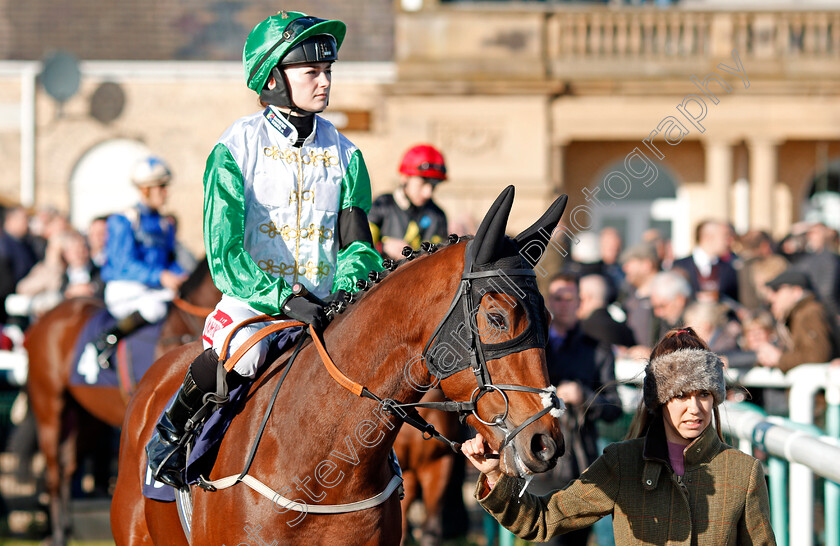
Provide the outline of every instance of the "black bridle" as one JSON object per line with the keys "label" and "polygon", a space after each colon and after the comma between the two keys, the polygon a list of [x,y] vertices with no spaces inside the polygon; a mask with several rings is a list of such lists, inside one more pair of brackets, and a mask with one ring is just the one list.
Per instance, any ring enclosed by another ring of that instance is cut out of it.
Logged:
{"label": "black bridle", "polygon": [[[565,411],[565,406],[553,387],[540,388],[518,385],[494,384],[488,368],[484,345],[477,334],[476,313],[477,307],[474,296],[475,282],[495,278],[536,278],[533,268],[496,268],[475,272],[470,240],[466,246],[464,267],[459,286],[448,310],[435,329],[423,349],[422,357],[428,371],[439,380],[444,377],[465,369],[470,368],[476,378],[477,386],[472,393],[469,401],[459,401],[400,403],[391,399],[382,400],[370,394],[382,404],[384,410],[396,416],[421,431],[426,439],[435,438],[448,444],[457,452],[461,445],[440,434],[416,412],[416,408],[427,408],[458,413],[462,422],[470,414],[485,425],[499,427],[506,435],[498,449],[500,453],[523,429],[552,410]],[[443,369],[436,362],[435,348],[443,334],[452,329],[448,324],[456,314],[462,314],[467,325],[459,330],[468,332],[463,348],[467,348],[467,354],[454,364]],[[544,408],[527,419],[510,432],[505,427],[505,420],[508,415],[510,403],[505,390],[540,394]],[[524,338],[522,342],[506,345],[493,357],[498,358],[530,348],[545,346],[545,340],[538,335],[526,335],[538,329],[541,309],[531,309],[529,324],[524,333],[519,336]],[[478,399],[493,390],[502,396],[505,406],[504,413],[489,421],[482,419],[477,410]],[[504,287],[493,285],[495,290],[504,291]],[[537,306],[526,304],[526,310]]]}

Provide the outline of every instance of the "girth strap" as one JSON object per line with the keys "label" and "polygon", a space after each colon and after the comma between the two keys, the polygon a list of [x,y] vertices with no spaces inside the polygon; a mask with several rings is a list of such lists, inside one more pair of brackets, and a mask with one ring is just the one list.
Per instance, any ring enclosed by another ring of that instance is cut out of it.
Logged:
{"label": "girth strap", "polygon": [[257,479],[249,475],[242,477],[234,475],[224,478],[206,482],[215,490],[228,488],[240,482],[244,483],[263,496],[269,499],[280,507],[293,511],[311,514],[336,514],[359,511],[375,507],[385,502],[402,483],[402,478],[396,475],[392,477],[384,490],[375,496],[359,501],[344,504],[330,505],[313,505],[297,502],[281,495]]}

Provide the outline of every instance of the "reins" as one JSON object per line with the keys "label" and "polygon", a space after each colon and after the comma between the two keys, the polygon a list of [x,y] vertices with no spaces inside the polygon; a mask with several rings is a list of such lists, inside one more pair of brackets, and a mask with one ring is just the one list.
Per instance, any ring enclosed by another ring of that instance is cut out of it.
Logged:
{"label": "reins", "polygon": [[[339,369],[330,356],[320,335],[309,328],[307,330],[321,358],[322,363],[329,374],[338,384],[358,397],[368,398],[379,403],[384,411],[400,419],[410,426],[419,430],[426,439],[434,438],[448,445],[456,452],[460,450],[460,443],[450,440],[441,434],[416,411],[416,407],[427,407],[435,409],[447,408],[446,411],[456,411],[459,407],[472,402],[439,402],[408,404],[401,404],[391,399],[382,399],[364,386],[350,379]],[[223,368],[228,373],[249,349],[266,337],[278,331],[291,327],[306,326],[302,322],[285,320],[271,324],[257,331],[248,338],[230,358],[224,360],[223,355],[227,354],[231,340],[236,330],[244,326],[256,323],[282,320],[282,318],[263,314],[243,321],[227,335],[219,356],[220,374]],[[223,380],[217,382],[221,390],[214,394],[221,400],[227,400],[226,384]],[[299,352],[300,346],[295,353]]]}

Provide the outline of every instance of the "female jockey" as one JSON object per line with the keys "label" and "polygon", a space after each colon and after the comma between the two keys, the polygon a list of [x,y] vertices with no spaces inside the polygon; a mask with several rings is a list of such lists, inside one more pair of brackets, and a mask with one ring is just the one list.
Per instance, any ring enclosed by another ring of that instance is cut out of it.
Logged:
{"label": "female jockey", "polygon": [[[207,257],[212,276],[223,297],[206,322],[203,336],[205,351],[193,361],[178,394],[163,415],[146,450],[155,479],[182,488],[185,451],[179,446],[187,422],[202,405],[205,394],[216,392],[217,355],[230,331],[241,321],[261,314],[282,315],[307,323],[315,331],[324,329],[327,319],[322,305],[356,290],[356,282],[373,270],[381,270],[381,259],[373,248],[367,217],[372,200],[368,172],[360,151],[328,121],[316,115],[328,107],[332,66],[346,31],[345,23],[284,11],[257,24],[247,38],[243,54],[247,86],[259,94],[264,110],[237,120],[221,137],[207,160],[204,182],[204,234]],[[266,356],[270,340],[264,339],[238,361],[226,379],[230,385],[242,378],[253,378]],[[265,323],[239,328],[231,341],[228,356]],[[297,283],[308,289],[307,295],[293,295],[291,286]]]}
{"label": "female jockey", "polygon": [[104,297],[108,311],[119,321],[113,328],[103,333],[93,344],[99,365],[105,369],[118,341],[141,327],[162,320],[166,315],[168,304],[173,299],[186,276],[175,259],[176,229],[171,219],[159,213],[167,198],[167,187],[171,179],[171,171],[163,160],[155,156],[148,156],[137,162],[133,168],[131,179],[140,192],[140,203],[122,213],[108,216],[107,223],[106,261],[101,270],[101,277],[106,283]]}

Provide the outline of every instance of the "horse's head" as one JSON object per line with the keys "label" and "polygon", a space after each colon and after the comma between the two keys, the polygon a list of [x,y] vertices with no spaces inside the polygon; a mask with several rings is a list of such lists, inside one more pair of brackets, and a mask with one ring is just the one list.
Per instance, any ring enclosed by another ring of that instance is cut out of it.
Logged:
{"label": "horse's head", "polygon": [[426,364],[431,374],[440,380],[445,394],[452,400],[470,400],[460,409],[471,411],[467,421],[485,436],[493,447],[499,450],[503,470],[508,474],[521,476],[545,471],[553,467],[565,449],[557,418],[564,407],[549,383],[544,351],[548,333],[548,317],[542,296],[538,290],[533,266],[539,259],[566,205],[567,195],[559,197],[536,223],[512,240],[504,234],[515,190],[511,185],[503,191],[488,211],[475,236],[466,246],[464,268],[458,291],[447,314],[424,349]]}

